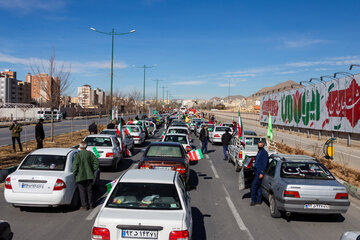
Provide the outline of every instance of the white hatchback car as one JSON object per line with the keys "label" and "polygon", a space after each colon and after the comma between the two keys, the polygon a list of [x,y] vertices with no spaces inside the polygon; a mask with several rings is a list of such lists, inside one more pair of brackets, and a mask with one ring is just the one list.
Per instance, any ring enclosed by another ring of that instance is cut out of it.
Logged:
{"label": "white hatchback car", "polygon": [[177,142],[181,144],[184,148],[186,152],[188,152],[192,150],[189,139],[187,134],[167,134],[163,139],[162,137],[162,142]]}
{"label": "white hatchback car", "polygon": [[211,132],[209,132],[209,140],[212,144],[217,143],[221,143],[222,141],[222,135],[224,134],[226,129],[229,129],[229,134],[233,135],[231,134],[233,133],[231,128],[226,126],[215,126],[213,131]]}
{"label": "white hatchback car", "polygon": [[132,169],[126,172],[120,177],[107,197],[94,223],[92,231],[92,239],[106,239],[110,240],[127,239],[154,239],[161,240],[178,239],[187,240],[191,239],[193,223],[189,196],[185,189],[182,179],[176,171],[159,170]]}
{"label": "white hatchback car", "polygon": [[134,144],[137,145],[141,145],[145,142],[146,138],[146,134],[145,133],[140,125],[127,125],[123,126],[123,129],[130,128],[131,130],[131,132],[130,133],[134,140]]}
{"label": "white hatchback car", "polygon": [[6,178],[4,196],[6,201],[16,206],[26,206],[45,207],[52,206],[69,205],[75,209],[79,203],[79,196],[74,176],[72,172],[72,164],[74,157],[79,150],[67,148],[42,148],[34,151],[27,155],[16,170]]}

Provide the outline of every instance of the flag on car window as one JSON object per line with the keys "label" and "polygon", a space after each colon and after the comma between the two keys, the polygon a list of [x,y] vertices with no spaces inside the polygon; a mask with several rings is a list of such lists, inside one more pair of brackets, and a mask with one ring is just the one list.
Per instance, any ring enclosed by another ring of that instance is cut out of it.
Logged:
{"label": "flag on car window", "polygon": [[165,136],[165,132],[163,132],[162,135],[162,140]]}
{"label": "flag on car window", "polygon": [[130,135],[130,134],[132,131],[133,130],[129,127],[124,130],[126,134]]}
{"label": "flag on car window", "polygon": [[198,150],[193,150],[191,151],[187,154],[191,162],[192,161],[196,161],[202,159],[203,159],[203,155],[201,151],[201,149],[196,149]]}
{"label": "flag on car window", "polygon": [[117,180],[118,179],[116,179],[112,181],[107,184],[106,185],[107,189],[107,193],[109,193],[115,184],[116,184]]}
{"label": "flag on car window", "polygon": [[131,157],[132,155],[131,151],[128,149],[126,151],[127,156]]}
{"label": "flag on car window", "polygon": [[238,121],[237,125],[238,137],[242,145],[245,146],[245,139],[243,126],[242,121],[240,114],[240,111],[238,111]]}

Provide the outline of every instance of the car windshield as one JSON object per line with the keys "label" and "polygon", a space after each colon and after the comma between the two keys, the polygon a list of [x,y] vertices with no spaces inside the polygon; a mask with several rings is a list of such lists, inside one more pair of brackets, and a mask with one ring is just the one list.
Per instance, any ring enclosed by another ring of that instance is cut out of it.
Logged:
{"label": "car windshield", "polygon": [[169,135],[167,135],[164,140],[164,142],[177,142],[183,144],[188,144],[186,136]]}
{"label": "car windshield", "polygon": [[334,177],[326,167],[319,163],[296,162],[295,162],[284,162],[286,163],[282,163],[280,176],[283,178],[309,179],[331,180],[335,179],[334,178]]}
{"label": "car windshield", "polygon": [[146,157],[166,157],[181,158],[183,157],[182,154],[180,146],[173,146],[163,145],[165,146],[157,145],[153,145],[152,147],[151,145],[146,154]]}
{"label": "car windshield", "polygon": [[149,183],[125,183],[119,182],[115,187],[107,203],[106,202],[106,207],[115,208],[137,209],[152,210],[177,210],[181,209],[181,205],[177,191],[175,185],[171,184]]}
{"label": "car windshield", "polygon": [[136,126],[125,126],[124,129],[126,128],[130,128],[132,131],[133,132],[140,132],[140,128]]}
{"label": "car windshield", "polygon": [[116,135],[116,131],[107,130],[103,130],[103,132],[102,130],[100,134],[104,134],[113,135],[115,136]]}
{"label": "car windshield", "polygon": [[246,135],[257,136],[257,134],[253,131],[244,131],[245,136]]}
{"label": "car windshield", "polygon": [[188,130],[186,129],[169,129],[169,132],[167,133],[177,133],[184,134],[188,134]]}
{"label": "car windshield", "polygon": [[98,146],[111,147],[112,145],[111,139],[108,137],[87,137],[85,140],[88,146]]}
{"label": "car windshield", "polygon": [[265,138],[253,137],[245,137],[245,145],[248,146],[257,146],[260,141],[263,141],[266,147],[267,143],[266,145],[266,140]]}
{"label": "car windshield", "polygon": [[227,129],[230,131],[232,130],[228,127],[217,127],[216,126],[215,131],[220,132],[225,132],[226,128]]}
{"label": "car windshield", "polygon": [[65,168],[67,156],[52,155],[28,155],[21,165],[19,169],[28,170],[44,170],[59,171],[63,171]]}

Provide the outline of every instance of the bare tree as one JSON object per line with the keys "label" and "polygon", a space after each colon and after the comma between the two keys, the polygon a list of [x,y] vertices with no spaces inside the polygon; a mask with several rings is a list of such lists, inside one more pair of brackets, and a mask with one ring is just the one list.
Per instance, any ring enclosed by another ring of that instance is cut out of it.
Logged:
{"label": "bare tree", "polygon": [[72,83],[70,79],[71,70],[71,66],[65,66],[65,63],[56,62],[55,57],[55,48],[53,48],[52,54],[47,62],[31,63],[30,67],[34,75],[38,78],[40,78],[40,103],[43,99],[43,104],[51,109],[51,142],[55,141],[54,140],[54,109],[60,106],[60,96],[65,94],[68,89]]}

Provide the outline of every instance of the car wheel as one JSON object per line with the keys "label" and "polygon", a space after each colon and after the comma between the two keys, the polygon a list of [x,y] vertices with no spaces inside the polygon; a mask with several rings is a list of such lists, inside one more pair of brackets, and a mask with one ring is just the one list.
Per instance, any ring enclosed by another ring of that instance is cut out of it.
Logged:
{"label": "car wheel", "polygon": [[240,172],[241,167],[239,165],[237,161],[237,160],[234,161],[235,165],[234,163],[235,167],[235,170],[236,172]]}
{"label": "car wheel", "polygon": [[75,210],[79,209],[80,205],[80,196],[79,191],[77,188],[74,192],[71,202],[69,206],[69,207],[71,210]]}
{"label": "car wheel", "polygon": [[271,217],[276,218],[282,217],[281,216],[281,212],[278,210],[275,198],[274,198],[273,194],[270,194],[269,197],[269,205],[270,213]]}

